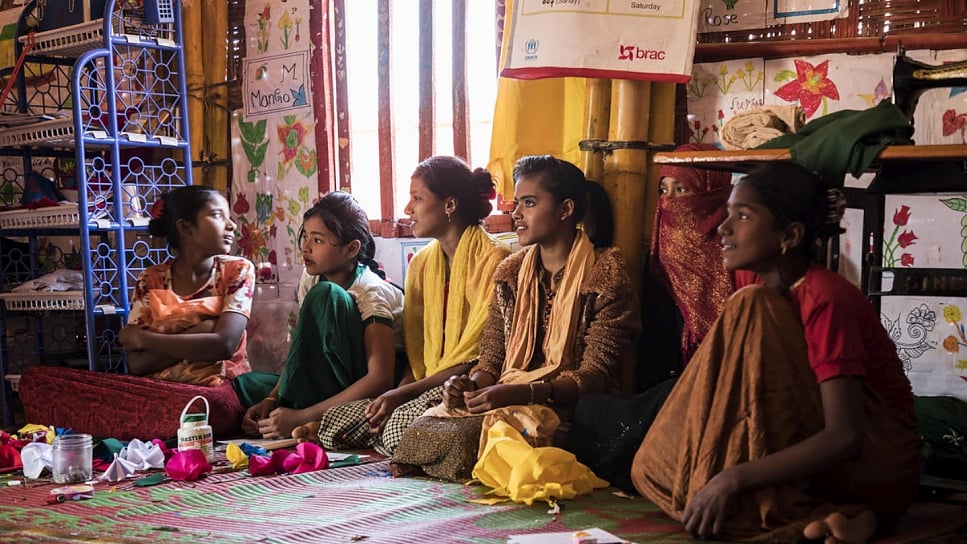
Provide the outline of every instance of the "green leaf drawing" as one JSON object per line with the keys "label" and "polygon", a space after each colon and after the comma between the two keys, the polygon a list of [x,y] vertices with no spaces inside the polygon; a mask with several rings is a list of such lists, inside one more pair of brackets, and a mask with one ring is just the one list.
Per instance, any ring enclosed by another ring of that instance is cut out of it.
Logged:
{"label": "green leaf drawing", "polygon": [[940,199],[940,201],[950,209],[955,211],[967,213],[967,198],[963,197],[954,197],[947,199]]}
{"label": "green leaf drawing", "polygon": [[783,70],[779,72],[774,76],[774,81],[781,82],[793,80],[797,78],[796,72],[789,70]]}

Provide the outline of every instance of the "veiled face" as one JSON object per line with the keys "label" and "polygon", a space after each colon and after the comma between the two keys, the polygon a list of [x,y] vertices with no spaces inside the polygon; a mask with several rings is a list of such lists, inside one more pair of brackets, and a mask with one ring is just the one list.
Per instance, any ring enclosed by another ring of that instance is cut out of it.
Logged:
{"label": "veiled face", "polygon": [[667,175],[660,180],[659,195],[661,197],[675,198],[691,194],[690,190],[676,179]]}

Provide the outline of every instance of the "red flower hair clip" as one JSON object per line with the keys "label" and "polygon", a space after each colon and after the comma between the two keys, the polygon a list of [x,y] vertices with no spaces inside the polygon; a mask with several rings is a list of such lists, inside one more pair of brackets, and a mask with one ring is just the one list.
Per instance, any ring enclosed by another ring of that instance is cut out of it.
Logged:
{"label": "red flower hair clip", "polygon": [[496,189],[492,186],[491,186],[488,191],[481,191],[481,192],[480,196],[484,197],[488,200],[492,200],[497,197]]}
{"label": "red flower hair clip", "polygon": [[163,214],[164,204],[164,198],[159,198],[154,201],[150,209],[150,214],[152,218],[160,220]]}

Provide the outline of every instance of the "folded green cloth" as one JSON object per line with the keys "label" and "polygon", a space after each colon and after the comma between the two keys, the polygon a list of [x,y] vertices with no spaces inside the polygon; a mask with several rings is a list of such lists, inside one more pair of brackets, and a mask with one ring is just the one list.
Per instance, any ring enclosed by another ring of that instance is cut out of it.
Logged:
{"label": "folded green cloth", "polygon": [[865,110],[841,110],[816,119],[803,126],[797,133],[780,136],[763,144],[758,148],[789,148],[792,160],[818,173],[830,187],[842,187],[846,172],[859,176],[866,172],[877,155],[888,145],[913,145],[912,137],[914,128],[900,109],[888,101],[882,101],[875,107]]}

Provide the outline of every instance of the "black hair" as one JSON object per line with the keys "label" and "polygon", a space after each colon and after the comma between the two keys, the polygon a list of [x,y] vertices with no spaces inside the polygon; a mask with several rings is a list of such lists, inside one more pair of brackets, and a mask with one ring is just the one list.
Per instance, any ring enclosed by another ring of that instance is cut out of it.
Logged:
{"label": "black hair", "polygon": [[178,220],[184,220],[193,225],[196,224],[198,214],[214,196],[221,196],[220,192],[210,187],[199,185],[190,185],[176,188],[160,195],[150,209],[152,217],[148,224],[148,233],[153,236],[165,238],[170,249],[179,250],[181,241],[177,226]]}
{"label": "black hair", "polygon": [[333,191],[323,196],[310,208],[303,214],[303,224],[300,228],[299,239],[303,239],[305,232],[305,222],[312,217],[319,217],[323,222],[328,230],[336,236],[340,245],[345,245],[357,239],[360,243],[360,249],[357,255],[357,262],[364,264],[383,279],[386,277],[385,272],[380,269],[375,259],[375,242],[370,229],[368,216],[358,202],[351,194],[341,191]]}
{"label": "black hair", "polygon": [[453,198],[457,203],[456,215],[461,224],[470,225],[480,224],[485,217],[489,216],[493,209],[491,201],[496,195],[493,179],[488,171],[482,168],[471,169],[464,160],[453,156],[432,156],[421,162],[412,173],[411,178],[420,178],[430,191],[442,200]]}
{"label": "black hair", "polygon": [[585,230],[595,247],[604,247],[612,245],[614,228],[613,213],[609,197],[601,185],[586,179],[582,171],[572,163],[547,155],[521,157],[517,162],[513,171],[513,177],[516,184],[524,177],[537,176],[541,187],[556,197],[559,203],[570,198],[574,204],[574,217],[577,222],[583,221]]}
{"label": "black hair", "polygon": [[765,163],[740,179],[737,184],[750,188],[755,194],[758,203],[766,207],[773,215],[776,229],[781,230],[796,222],[802,224],[804,228],[803,240],[800,246],[808,258],[823,261],[823,257],[820,253],[822,243],[830,237],[841,232],[838,215],[830,212],[829,189],[820,177],[812,171],[796,163],[783,161]]}

